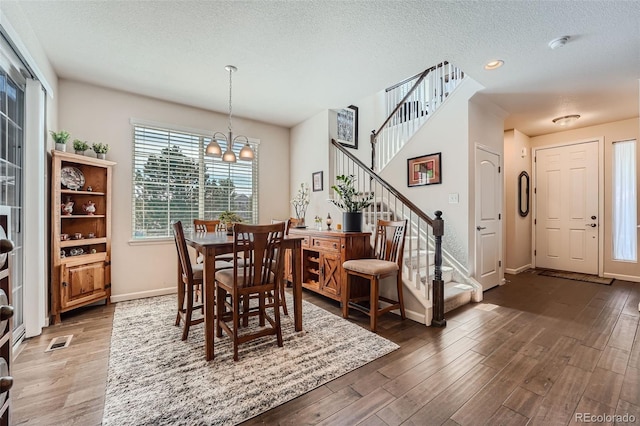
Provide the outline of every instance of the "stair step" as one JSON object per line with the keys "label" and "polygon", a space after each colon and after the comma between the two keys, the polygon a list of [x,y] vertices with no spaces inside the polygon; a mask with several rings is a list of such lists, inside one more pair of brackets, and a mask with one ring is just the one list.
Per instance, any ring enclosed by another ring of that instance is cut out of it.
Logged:
{"label": "stair step", "polygon": [[[442,280],[446,283],[452,282],[453,276],[453,268],[448,266],[442,266]],[[431,266],[429,276],[428,278],[431,282],[434,278],[434,266]],[[420,268],[420,276],[425,277],[425,268]],[[426,281],[423,277],[423,285],[425,281]]]}
{"label": "stair step", "polygon": [[473,287],[469,285],[455,282],[452,281],[445,284],[444,289],[444,298],[445,302],[444,311],[446,313],[466,304],[470,303],[473,291]]}

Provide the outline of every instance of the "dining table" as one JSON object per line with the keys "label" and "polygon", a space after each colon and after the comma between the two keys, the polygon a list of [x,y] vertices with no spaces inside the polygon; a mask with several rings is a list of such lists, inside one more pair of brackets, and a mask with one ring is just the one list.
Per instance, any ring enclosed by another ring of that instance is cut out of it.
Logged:
{"label": "dining table", "polygon": [[[218,232],[195,232],[185,235],[186,243],[203,255],[203,279],[204,289],[203,293],[205,334],[204,343],[206,360],[210,362],[214,357],[215,313],[215,298],[216,294],[215,287],[215,262],[216,256],[233,252],[234,239],[233,235],[227,235],[226,231]],[[292,257],[291,265],[294,315],[294,326],[296,331],[302,331],[302,273],[301,266],[303,236],[290,236],[286,235],[283,239],[281,245],[281,249],[290,249]],[[178,261],[178,274],[182,274],[180,263]]]}

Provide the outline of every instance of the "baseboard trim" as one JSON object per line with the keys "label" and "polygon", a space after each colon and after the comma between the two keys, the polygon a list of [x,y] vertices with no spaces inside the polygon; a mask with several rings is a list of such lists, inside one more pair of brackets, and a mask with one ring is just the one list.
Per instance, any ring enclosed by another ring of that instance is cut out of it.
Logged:
{"label": "baseboard trim", "polygon": [[176,287],[165,288],[159,289],[140,292],[129,293],[117,295],[113,295],[110,299],[111,303],[115,303],[125,301],[138,299],[151,297],[172,294],[177,292]]}
{"label": "baseboard trim", "polygon": [[532,268],[532,265],[530,264],[526,264],[528,265],[525,265],[515,269],[511,268],[505,268],[505,273],[511,274],[513,275],[518,274]]}
{"label": "baseboard trim", "polygon": [[620,274],[607,273],[603,273],[603,277],[608,278],[612,278],[627,281],[636,282],[640,282],[640,277]]}

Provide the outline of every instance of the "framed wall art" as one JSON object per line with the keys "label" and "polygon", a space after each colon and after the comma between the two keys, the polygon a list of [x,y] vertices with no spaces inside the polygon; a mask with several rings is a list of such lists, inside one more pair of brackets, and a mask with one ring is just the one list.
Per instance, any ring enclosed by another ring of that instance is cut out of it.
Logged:
{"label": "framed wall art", "polygon": [[358,107],[351,105],[349,107],[338,110],[336,115],[337,125],[337,135],[336,140],[344,146],[355,149],[358,149]]}
{"label": "framed wall art", "polygon": [[431,154],[408,159],[408,187],[436,184],[442,184],[441,167],[441,153]]}
{"label": "framed wall art", "polygon": [[312,173],[312,188],[313,192],[322,191],[323,189],[323,171],[319,171],[317,172]]}

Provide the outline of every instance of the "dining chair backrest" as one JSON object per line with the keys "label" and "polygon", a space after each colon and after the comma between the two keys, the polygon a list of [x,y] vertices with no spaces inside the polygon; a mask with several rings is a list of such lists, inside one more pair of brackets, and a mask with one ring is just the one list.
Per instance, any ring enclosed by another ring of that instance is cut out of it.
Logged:
{"label": "dining chair backrest", "polygon": [[405,237],[407,220],[399,221],[388,221],[379,219],[377,223],[377,227],[375,236],[374,251],[374,257],[380,260],[384,260],[396,263],[400,266],[403,258]]}
{"label": "dining chair backrest", "polygon": [[181,267],[182,267],[182,277],[184,283],[193,276],[193,270],[188,251],[183,228],[181,221],[178,221],[173,224],[173,230],[175,242]]}
{"label": "dining chair backrest", "polygon": [[290,218],[285,221],[277,219],[271,219],[271,224],[281,223],[285,223],[285,235],[289,235],[289,230],[292,226],[296,226],[295,225],[292,221],[296,221],[296,219],[292,218]]}
{"label": "dining chair backrest", "polygon": [[[236,262],[234,269],[234,279],[239,287],[246,288],[275,284],[276,278],[282,275],[283,261],[282,252],[280,248],[285,231],[285,222],[273,224],[263,225],[255,225],[236,223],[234,230],[234,256],[240,256],[244,257],[244,262]],[[242,282],[238,282],[239,278]]]}
{"label": "dining chair backrest", "polygon": [[193,220],[194,228],[195,232],[214,232],[219,231],[220,224],[220,220],[208,220],[195,219]]}

